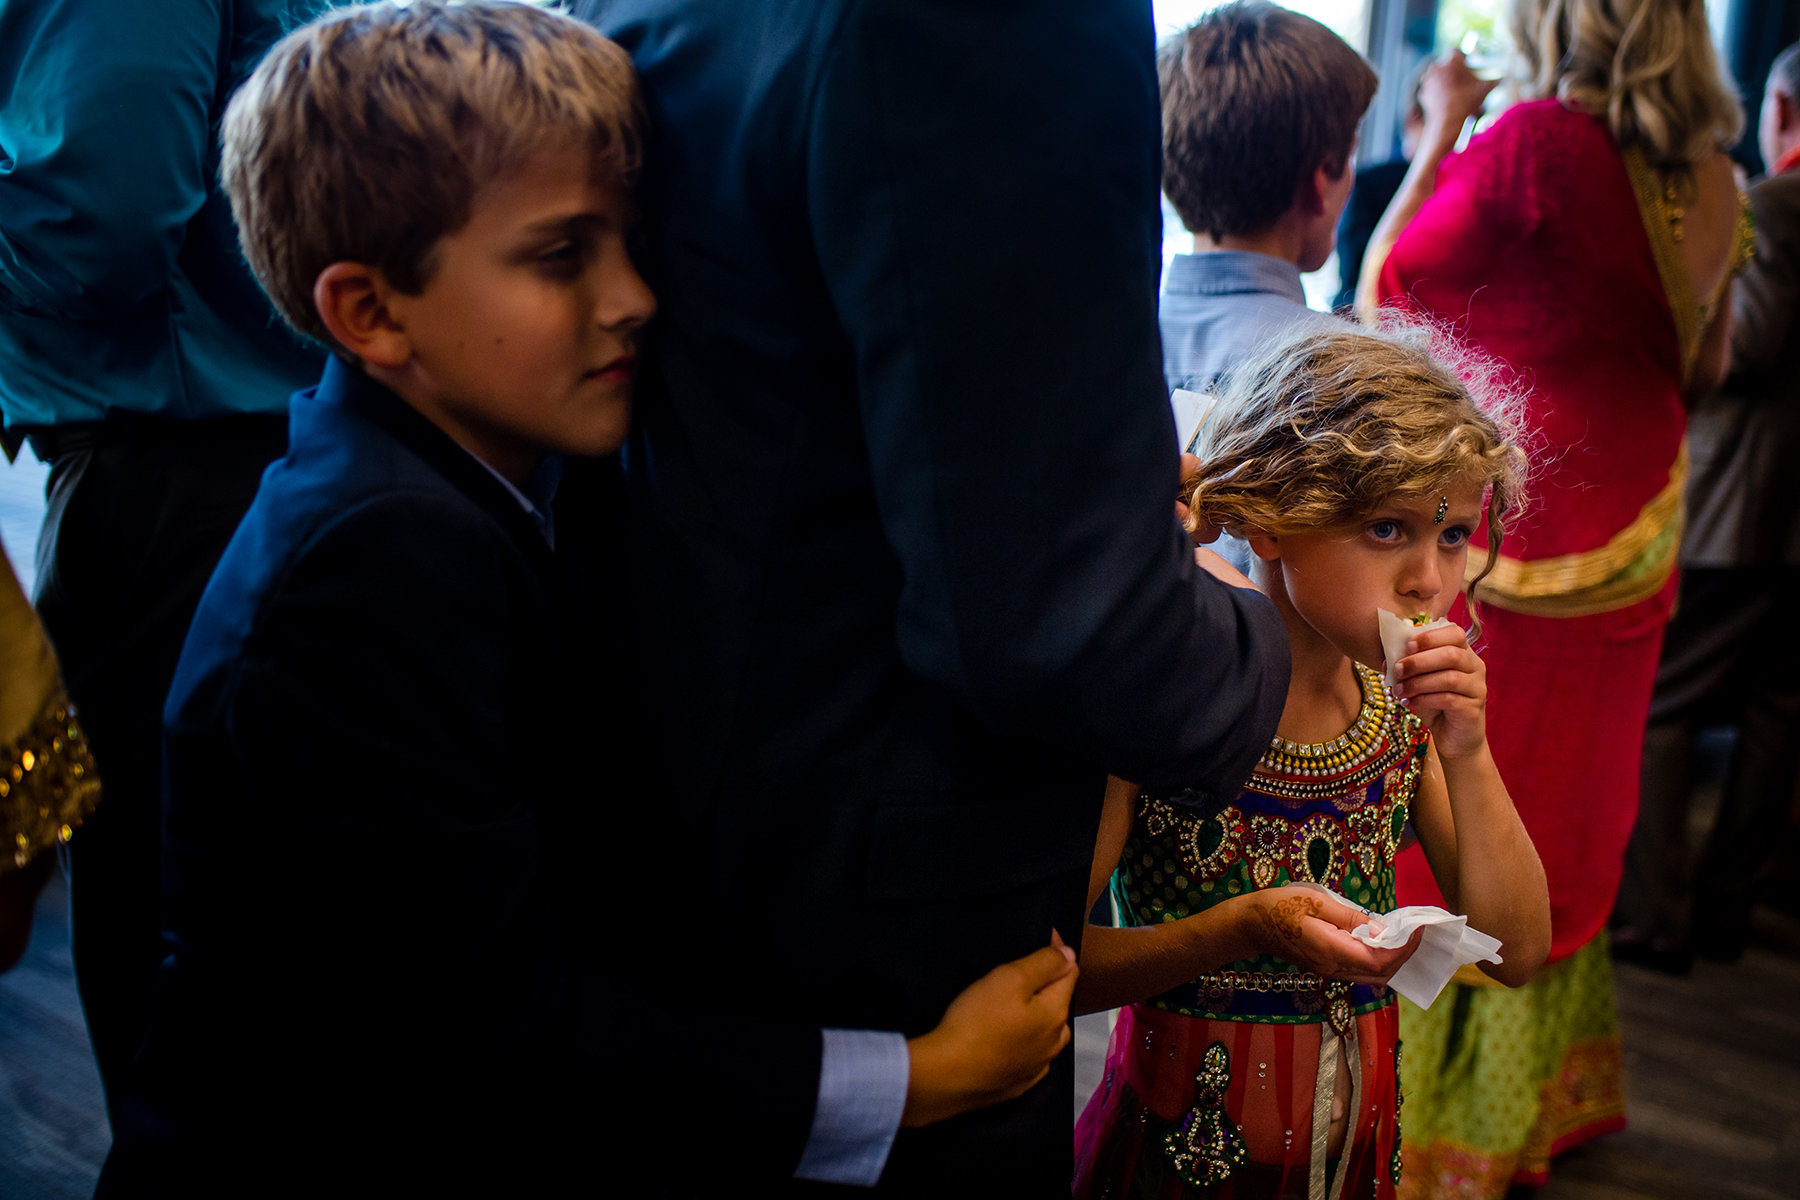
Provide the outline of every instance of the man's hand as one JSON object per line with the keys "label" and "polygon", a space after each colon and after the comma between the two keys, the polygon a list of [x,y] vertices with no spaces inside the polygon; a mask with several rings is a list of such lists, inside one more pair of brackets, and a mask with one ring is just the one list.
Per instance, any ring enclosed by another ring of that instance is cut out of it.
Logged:
{"label": "man's hand", "polygon": [[969,986],[952,1001],[939,1025],[927,1034],[908,1040],[910,1079],[902,1127],[918,1127],[1019,1096],[1046,1076],[1052,1061],[1072,1039],[1068,1023],[1069,1004],[1078,974],[1074,954],[1053,930],[1051,944],[1027,956],[999,966]]}
{"label": "man's hand", "polygon": [[1352,937],[1350,931],[1368,919],[1366,914],[1340,902],[1321,891],[1308,887],[1292,885],[1248,894],[1260,935],[1256,937],[1259,949],[1326,978],[1373,985],[1384,984],[1416,950],[1422,930],[1405,947],[1384,950],[1370,947]]}

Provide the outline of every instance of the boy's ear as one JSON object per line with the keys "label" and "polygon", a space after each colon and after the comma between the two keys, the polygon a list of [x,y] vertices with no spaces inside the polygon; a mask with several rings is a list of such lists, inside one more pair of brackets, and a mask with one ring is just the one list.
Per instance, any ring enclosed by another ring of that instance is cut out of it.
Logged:
{"label": "boy's ear", "polygon": [[1281,556],[1278,538],[1260,530],[1247,529],[1244,534],[1245,539],[1259,559],[1271,562],[1279,560]]}
{"label": "boy's ear", "polygon": [[345,261],[330,264],[317,276],[313,291],[313,301],[322,321],[335,340],[359,360],[374,367],[399,368],[413,356],[410,341],[391,309],[389,299],[393,289],[379,270],[365,264]]}
{"label": "boy's ear", "polygon": [[1296,201],[1301,211],[1309,216],[1320,216],[1326,211],[1327,199],[1333,186],[1340,178],[1340,174],[1334,174],[1321,162],[1310,175],[1303,178]]}

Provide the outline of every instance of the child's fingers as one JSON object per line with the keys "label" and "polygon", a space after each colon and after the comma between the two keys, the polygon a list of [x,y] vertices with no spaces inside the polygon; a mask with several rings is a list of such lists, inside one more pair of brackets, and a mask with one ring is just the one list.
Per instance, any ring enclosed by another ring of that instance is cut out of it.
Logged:
{"label": "child's fingers", "polygon": [[1422,648],[1399,660],[1397,674],[1402,679],[1439,670],[1461,670],[1473,673],[1481,669],[1483,661],[1464,645],[1456,644],[1448,646]]}

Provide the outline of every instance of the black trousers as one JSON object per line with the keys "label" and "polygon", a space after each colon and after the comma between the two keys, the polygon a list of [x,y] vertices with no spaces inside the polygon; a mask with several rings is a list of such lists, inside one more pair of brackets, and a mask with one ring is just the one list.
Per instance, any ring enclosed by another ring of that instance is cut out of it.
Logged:
{"label": "black trousers", "polygon": [[62,852],[70,885],[72,952],[77,984],[109,1108],[117,1103],[128,1067],[144,1033],[161,958],[161,712],[199,595],[256,491],[263,469],[286,450],[285,416],[238,416],[196,422],[139,418],[32,433],[33,448],[49,463],[48,509],[40,538],[37,608],[59,656],[69,694],[81,712],[102,778],[102,804]]}
{"label": "black trousers", "polygon": [[[1800,763],[1800,643],[1793,635],[1794,614],[1800,610],[1800,567],[1690,568],[1683,572],[1678,608],[1667,632],[1646,729],[1640,813],[1627,850],[1624,875],[1613,915],[1614,927],[1728,958],[1740,952],[1754,892],[1771,870],[1789,830],[1789,816]],[[1689,847],[1690,763],[1697,733],[1720,725],[1737,728],[1737,740],[1728,765],[1717,819],[1697,857]]]}

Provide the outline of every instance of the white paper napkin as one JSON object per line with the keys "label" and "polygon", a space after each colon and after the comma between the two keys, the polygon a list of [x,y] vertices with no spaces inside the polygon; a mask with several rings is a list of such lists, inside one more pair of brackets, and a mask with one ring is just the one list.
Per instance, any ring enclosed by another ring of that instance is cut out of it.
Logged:
{"label": "white paper napkin", "polygon": [[1467,918],[1434,906],[1406,906],[1375,917],[1352,931],[1352,936],[1374,948],[1397,948],[1405,945],[1416,929],[1425,930],[1417,949],[1389,980],[1389,986],[1424,1009],[1430,1006],[1459,967],[1476,961],[1502,962],[1500,941],[1467,925]]}
{"label": "white paper napkin", "polygon": [[[1467,918],[1434,906],[1405,906],[1382,915],[1370,914],[1369,921],[1351,930],[1352,936],[1374,948],[1389,949],[1403,947],[1417,929],[1425,930],[1419,946],[1389,981],[1388,986],[1423,1008],[1428,1008],[1461,965],[1479,961],[1502,962],[1499,940],[1467,926]],[[1299,885],[1321,891],[1353,909],[1361,907],[1320,885],[1306,883]]]}

